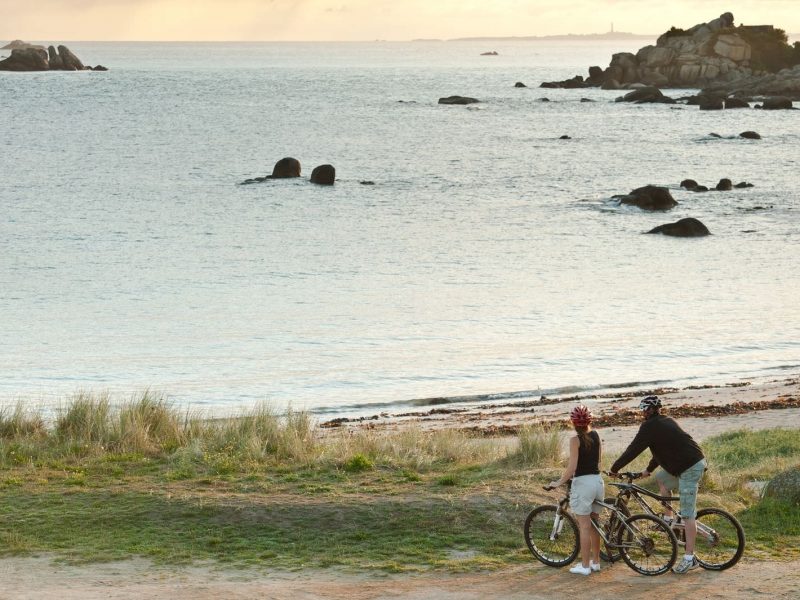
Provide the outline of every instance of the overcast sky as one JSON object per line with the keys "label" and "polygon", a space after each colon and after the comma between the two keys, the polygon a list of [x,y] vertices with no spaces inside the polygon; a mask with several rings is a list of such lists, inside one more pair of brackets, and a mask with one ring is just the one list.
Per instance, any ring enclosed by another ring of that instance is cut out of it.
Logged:
{"label": "overcast sky", "polygon": [[800,0],[739,0],[724,2],[703,0],[402,0],[0,0],[0,40],[22,39],[30,41],[133,40],[285,41],[290,40],[406,40],[418,38],[448,38],[478,36],[516,36],[607,32],[613,22],[615,30],[647,34],[661,33],[673,25],[686,28],[700,22],[706,22],[726,11],[733,12],[737,24],[773,24],[792,33],[800,33]]}

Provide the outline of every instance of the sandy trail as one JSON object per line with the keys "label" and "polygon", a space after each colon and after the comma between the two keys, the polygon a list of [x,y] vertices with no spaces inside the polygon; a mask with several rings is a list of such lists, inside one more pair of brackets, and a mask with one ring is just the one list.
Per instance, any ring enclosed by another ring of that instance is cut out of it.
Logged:
{"label": "sandy trail", "polygon": [[564,569],[552,569],[536,563],[489,573],[404,575],[353,575],[332,571],[272,572],[217,570],[210,568],[155,568],[143,561],[84,566],[67,566],[54,564],[44,557],[0,560],[1,600],[69,600],[166,599],[170,600],[241,599],[343,599],[466,600],[490,598],[537,600],[541,599],[580,597],[602,599],[651,598],[656,590],[669,584],[668,598],[678,597],[735,600],[748,598],[797,599],[800,586],[800,562],[743,562],[728,571],[717,573],[698,570],[682,576],[667,574],[657,578],[639,576],[622,564],[617,564],[589,577],[571,575]]}

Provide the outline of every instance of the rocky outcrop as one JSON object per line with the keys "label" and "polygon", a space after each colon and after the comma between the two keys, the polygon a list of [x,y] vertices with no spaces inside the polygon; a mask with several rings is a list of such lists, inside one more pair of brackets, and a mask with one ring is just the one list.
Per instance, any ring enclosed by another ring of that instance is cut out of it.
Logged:
{"label": "rocky outcrop", "polygon": [[30,48],[34,48],[44,50],[44,46],[27,43],[22,40],[17,39],[7,44],[0,49],[4,50],[25,49]]}
{"label": "rocky outcrop", "polygon": [[745,131],[741,133],[740,132],[739,137],[747,139],[751,139],[758,140],[762,139],[761,135],[754,131]]}
{"label": "rocky outcrop", "polygon": [[649,234],[655,234],[659,233],[665,235],[676,237],[700,237],[710,235],[708,228],[700,221],[694,218],[685,218],[675,222],[658,226],[647,232]]}
{"label": "rocky outcrop", "polygon": [[329,164],[325,164],[315,167],[313,170],[310,179],[311,183],[322,185],[334,185],[335,179],[335,168]]}
{"label": "rocky outcrop", "polygon": [[800,64],[790,68],[783,69],[776,73],[758,74],[740,78],[733,81],[717,81],[708,85],[703,89],[703,93],[712,93],[744,98],[777,96],[792,100],[800,100]]}
{"label": "rocky outcrop", "polygon": [[635,189],[626,195],[613,197],[622,204],[635,206],[643,210],[652,211],[666,211],[678,205],[667,188],[652,185],[648,185],[643,187]]}
{"label": "rocky outcrop", "polygon": [[583,87],[594,86],[606,89],[622,89],[638,83],[654,87],[689,88],[700,87],[719,92],[720,99],[733,94],[738,96],[781,95],[800,99],[800,45],[790,46],[784,32],[771,26],[735,26],[733,14],[727,11],[718,18],[684,30],[673,27],[658,38],[656,44],[643,47],[635,53],[625,52],[613,54],[609,66],[598,73],[598,67],[591,67],[589,79],[579,76],[560,82],[549,82],[543,87]]}
{"label": "rocky outcrop", "polygon": [[8,58],[0,61],[0,71],[54,71],[58,70],[73,71],[91,70],[104,71],[109,69],[100,65],[94,68],[84,65],[80,59],[64,45],[59,45],[57,50],[52,44],[46,50],[41,46],[27,45],[23,47],[14,48]]}
{"label": "rocky outcrop", "polygon": [[514,87],[517,88],[526,88],[527,86],[522,82],[519,81],[515,83]]}

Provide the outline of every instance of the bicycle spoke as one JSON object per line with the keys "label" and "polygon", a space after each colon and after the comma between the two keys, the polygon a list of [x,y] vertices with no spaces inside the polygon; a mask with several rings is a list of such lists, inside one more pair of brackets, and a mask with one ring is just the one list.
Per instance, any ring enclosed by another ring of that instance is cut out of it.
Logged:
{"label": "bicycle spoke", "polygon": [[525,537],[527,545],[537,559],[551,566],[563,566],[572,562],[577,554],[578,550],[578,533],[577,526],[572,518],[565,514],[557,516],[557,510],[555,506],[541,506],[530,513],[525,524]]}
{"label": "bicycle spoke", "polygon": [[697,534],[695,548],[695,553],[701,565],[705,568],[715,570],[722,570],[734,565],[739,560],[744,549],[744,533],[739,523],[731,515],[719,509],[705,509],[698,512],[697,521]]}

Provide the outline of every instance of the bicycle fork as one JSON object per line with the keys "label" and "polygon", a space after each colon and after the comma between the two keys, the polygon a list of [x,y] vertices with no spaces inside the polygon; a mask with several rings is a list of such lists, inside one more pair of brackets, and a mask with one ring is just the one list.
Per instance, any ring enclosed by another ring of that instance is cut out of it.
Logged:
{"label": "bicycle fork", "polygon": [[549,538],[550,541],[555,541],[559,536],[563,528],[564,520],[561,513],[560,507],[556,512],[556,513],[551,531]]}

